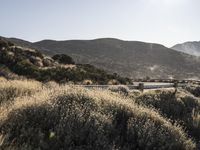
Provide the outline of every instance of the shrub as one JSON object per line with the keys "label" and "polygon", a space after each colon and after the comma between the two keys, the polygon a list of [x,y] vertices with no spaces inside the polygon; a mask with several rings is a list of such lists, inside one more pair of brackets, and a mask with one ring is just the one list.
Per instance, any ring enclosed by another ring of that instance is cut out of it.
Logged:
{"label": "shrub", "polygon": [[52,58],[62,64],[75,64],[74,60],[69,56],[65,54],[57,54],[52,57]]}
{"label": "shrub", "polygon": [[119,93],[126,96],[130,93],[128,92],[130,92],[128,87],[124,85],[118,85],[114,86],[109,86],[109,88],[108,88],[110,91]]}
{"label": "shrub", "polygon": [[0,149],[10,149],[11,147],[14,149],[181,149],[190,150],[195,149],[195,144],[189,139],[181,128],[172,124],[153,110],[145,108],[136,104],[131,99],[125,99],[115,95],[111,94],[111,92],[99,90],[89,90],[80,88],[64,86],[60,86],[59,88],[53,89],[45,89],[39,93],[29,97],[25,97],[17,98],[12,106],[3,110],[0,116]]}
{"label": "shrub", "polygon": [[144,106],[152,107],[158,109],[161,113],[163,115],[171,119],[175,122],[178,121],[184,126],[185,126],[190,135],[194,137],[198,140],[200,140],[200,128],[195,127],[195,124],[193,124],[194,120],[193,113],[194,110],[198,112],[200,112],[200,103],[199,99],[194,97],[194,96],[186,94],[188,92],[183,91],[179,91],[178,94],[174,95],[174,91],[168,90],[169,91],[165,91],[159,90],[161,91],[149,92],[145,93],[137,97],[135,101],[136,103],[146,105]]}
{"label": "shrub", "polygon": [[108,85],[118,85],[119,83],[120,82],[115,79],[113,79],[108,81]]}
{"label": "shrub", "polygon": [[0,53],[0,63],[4,64],[11,65],[15,62],[15,59],[13,55],[9,55],[9,52],[7,51],[3,51],[1,52]]}
{"label": "shrub", "polygon": [[142,92],[139,90],[131,90],[129,93],[129,97],[134,99],[140,95],[141,95]]}
{"label": "shrub", "polygon": [[40,72],[39,68],[32,64],[32,62],[31,64],[29,60],[25,60],[17,62],[14,66],[11,67],[11,71],[12,70],[16,73],[20,75],[24,75],[30,78],[30,77],[35,78],[39,78],[40,76]]}
{"label": "shrub", "polygon": [[0,49],[4,47],[7,48],[9,46],[7,41],[0,37]]}
{"label": "shrub", "polygon": [[83,83],[83,85],[92,85],[94,83],[90,80],[84,80]]}
{"label": "shrub", "polygon": [[192,94],[197,97],[200,97],[200,86],[196,85],[188,85],[190,86],[186,86],[185,89]]}

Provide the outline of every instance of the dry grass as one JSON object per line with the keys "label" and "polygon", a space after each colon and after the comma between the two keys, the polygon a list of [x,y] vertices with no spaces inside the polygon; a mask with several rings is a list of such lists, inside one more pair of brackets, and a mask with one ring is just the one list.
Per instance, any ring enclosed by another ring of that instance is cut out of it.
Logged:
{"label": "dry grass", "polygon": [[200,112],[195,110],[195,108],[192,113],[193,123],[194,127],[196,128],[200,128]]}
{"label": "dry grass", "polygon": [[6,80],[6,79],[1,77],[0,80],[0,106],[5,103],[11,102],[17,97],[28,95],[34,94],[36,92],[42,89],[42,84],[39,82],[28,80]]}
{"label": "dry grass", "polygon": [[[181,149],[190,150],[195,149],[195,144],[178,125],[172,125],[169,120],[166,119],[154,110],[139,105],[135,103],[130,99],[122,97],[109,91],[97,90],[91,90],[69,86],[59,86],[54,83],[49,83],[48,85],[44,86],[42,91],[28,95],[22,96],[15,98],[14,103],[6,108],[2,108],[0,115],[0,148],[3,149],[59,149],[162,149]],[[37,89],[39,84],[33,82],[33,89]],[[24,84],[29,84],[25,80]],[[12,81],[17,83],[19,81]]]}
{"label": "dry grass", "polygon": [[8,80],[7,79],[3,77],[0,77],[0,82],[4,82]]}

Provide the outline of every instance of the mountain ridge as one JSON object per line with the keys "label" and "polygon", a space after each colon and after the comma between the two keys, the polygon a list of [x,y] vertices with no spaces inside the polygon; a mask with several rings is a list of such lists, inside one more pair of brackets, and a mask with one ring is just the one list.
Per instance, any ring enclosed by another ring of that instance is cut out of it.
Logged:
{"label": "mountain ridge", "polygon": [[174,45],[172,48],[172,49],[182,52],[192,55],[196,56],[200,56],[200,41],[190,41],[186,42]]}

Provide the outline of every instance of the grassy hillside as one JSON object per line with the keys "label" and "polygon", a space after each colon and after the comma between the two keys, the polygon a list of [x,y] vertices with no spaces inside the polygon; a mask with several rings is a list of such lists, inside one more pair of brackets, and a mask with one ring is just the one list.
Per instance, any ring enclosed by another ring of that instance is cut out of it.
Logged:
{"label": "grassy hillside", "polygon": [[[85,64],[75,64],[72,58],[66,55],[56,55],[51,58],[43,54],[37,50],[18,46],[16,46],[10,42],[2,38],[0,41],[0,65],[8,68],[8,70],[18,75],[27,77],[28,78],[32,78],[41,81],[55,81],[61,83],[72,82],[78,84],[88,83],[97,84],[107,84],[112,81],[116,84],[129,84],[131,81],[127,78],[123,78],[116,74],[109,74],[103,70],[97,68],[91,65]],[[2,69],[0,67],[0,74]],[[5,75],[5,68],[4,73]]]}
{"label": "grassy hillside", "polygon": [[74,40],[64,41],[44,40],[39,42],[33,43],[28,42],[17,39],[9,39],[20,45],[26,44],[26,45],[31,47],[35,47],[47,54],[52,55],[59,53],[63,53],[68,54],[74,58],[78,63],[88,63],[94,65],[107,71],[120,73],[120,75],[127,76],[133,78],[144,78],[147,76],[154,78],[171,78],[173,77],[178,79],[189,78],[200,78],[199,74],[200,72],[200,59],[197,57],[173,50],[162,45],[157,44],[140,42],[136,41],[125,41],[116,39],[106,38],[105,39],[87,40]]}
{"label": "grassy hillside", "polygon": [[[190,150],[196,149],[196,143],[190,139],[182,128],[164,117],[154,109],[143,106],[136,103],[131,99],[109,91],[103,90],[97,90],[87,89],[64,85],[60,86],[53,82],[44,84],[34,81],[18,81],[20,80],[8,81],[2,78],[1,77],[1,82],[4,86],[0,86],[0,95],[6,95],[1,97],[0,112],[0,149],[56,149],[120,149],[156,149],[171,150],[175,149]],[[8,92],[15,94],[8,97]]]}

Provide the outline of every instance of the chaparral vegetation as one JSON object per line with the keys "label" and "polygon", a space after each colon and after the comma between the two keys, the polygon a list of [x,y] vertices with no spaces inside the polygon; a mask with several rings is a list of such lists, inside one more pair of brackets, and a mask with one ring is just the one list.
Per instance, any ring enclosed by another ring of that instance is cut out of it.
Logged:
{"label": "chaparral vegetation", "polygon": [[180,91],[174,96],[172,91],[165,91],[145,92],[144,94],[138,93],[134,96],[135,92],[128,91],[125,96],[119,87],[119,92],[117,90],[89,89],[72,85],[63,84],[59,85],[55,82],[42,83],[34,80],[8,80],[0,77],[0,149],[15,149],[19,150],[24,149],[111,149],[153,149],[166,150],[170,149],[193,150],[197,149],[199,136],[196,134],[199,130],[200,117],[197,115],[199,110],[199,98],[193,96],[188,92]]}

